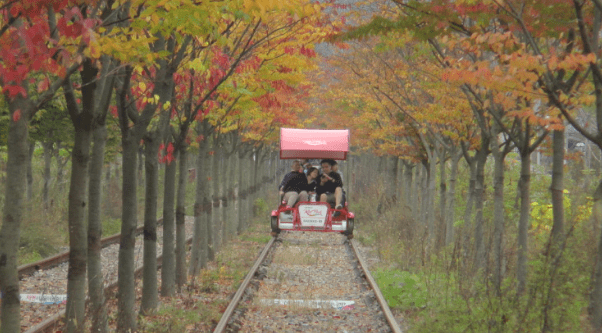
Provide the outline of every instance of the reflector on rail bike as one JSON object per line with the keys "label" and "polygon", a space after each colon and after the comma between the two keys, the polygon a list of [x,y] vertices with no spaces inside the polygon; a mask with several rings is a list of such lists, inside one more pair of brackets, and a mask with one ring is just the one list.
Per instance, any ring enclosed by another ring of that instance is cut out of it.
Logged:
{"label": "reflector on rail bike", "polygon": [[[314,195],[310,195],[310,201],[299,201],[292,208],[287,208],[287,203],[280,198],[279,208],[271,212],[271,229],[274,234],[283,230],[304,231],[339,232],[346,234],[349,238],[353,238],[354,218],[354,213],[349,212],[347,201],[340,209],[335,209],[334,205],[324,202],[317,202]],[[349,130],[323,130],[282,128],[280,135],[280,159],[323,159],[346,160],[349,149]]]}

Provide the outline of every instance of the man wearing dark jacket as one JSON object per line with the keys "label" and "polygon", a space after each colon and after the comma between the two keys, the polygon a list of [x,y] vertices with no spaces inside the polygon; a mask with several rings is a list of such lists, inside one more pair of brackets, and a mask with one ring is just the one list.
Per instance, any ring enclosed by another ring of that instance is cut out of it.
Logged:
{"label": "man wearing dark jacket", "polygon": [[283,178],[280,185],[279,186],[279,190],[280,198],[283,198],[285,192],[283,191],[284,187],[290,179],[302,172],[300,172],[300,164],[299,160],[293,160],[291,167],[291,172],[287,173]]}
{"label": "man wearing dark jacket", "polygon": [[283,200],[287,202],[287,208],[292,208],[297,201],[308,201],[308,190],[309,186],[308,182],[307,177],[304,172],[300,172],[292,177],[285,185],[283,188],[284,196]]}
{"label": "man wearing dark jacket", "polygon": [[316,192],[317,196],[321,202],[327,202],[335,205],[335,209],[341,209],[343,206],[343,183],[340,175],[332,170],[332,167],[336,162],[330,159],[325,159],[321,161],[322,175],[321,175],[316,188]]}

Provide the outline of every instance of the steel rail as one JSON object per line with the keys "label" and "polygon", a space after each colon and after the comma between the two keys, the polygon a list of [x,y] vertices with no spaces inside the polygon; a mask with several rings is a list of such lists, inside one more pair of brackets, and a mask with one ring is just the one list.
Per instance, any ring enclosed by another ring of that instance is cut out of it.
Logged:
{"label": "steel rail", "polygon": [[224,331],[229,320],[242,297],[244,292],[257,271],[261,263],[262,263],[273,244],[276,238],[277,237],[272,237],[266,245],[260,255],[239,287],[232,300],[223,314],[221,318],[213,332],[216,333],[220,333]]}
{"label": "steel rail", "polygon": [[358,247],[357,241],[353,239],[350,243],[352,248],[359,263],[361,267],[364,272],[366,279],[369,283],[376,296],[378,302],[383,310],[385,317],[391,328],[394,333],[402,333],[402,331],[398,324],[389,307],[387,302],[371,274],[365,262],[359,252]]}
{"label": "steel rail", "polygon": [[[43,321],[33,326],[23,333],[35,333],[54,332],[57,328],[61,327],[60,321],[64,318],[66,309],[62,309],[57,313],[47,318]],[[118,280],[114,280],[108,285],[104,289],[105,297],[108,297],[112,291],[116,290],[118,286]],[[143,270],[143,266],[141,266],[134,271],[135,278],[137,278],[141,276]],[[162,254],[157,257],[157,269],[162,268]],[[192,243],[193,237],[189,237],[186,241],[187,246]],[[90,299],[86,298],[86,306],[89,300]],[[113,236],[119,236],[119,234]]]}
{"label": "steel rail", "polygon": [[[18,273],[19,279],[22,279],[24,276],[32,274],[39,270],[45,270],[59,265],[63,263],[68,261],[69,257],[69,250],[62,252],[57,254],[40,260],[32,263],[22,265],[18,267]],[[101,247],[103,248],[116,243],[120,241],[121,234],[115,234],[101,239]],[[142,233],[144,229],[143,225],[137,227],[136,232],[136,236]],[[158,226],[162,224],[162,218],[157,221]]]}
{"label": "steel rail", "polygon": [[[358,250],[357,241],[351,240],[349,244],[352,249],[363,272],[365,277],[374,293],[376,298],[393,333],[403,333],[391,311],[388,304],[370,272],[364,260]],[[238,289],[232,300],[223,314],[218,324],[214,330],[213,333],[220,333],[224,332],[228,322],[251,280],[270,249],[276,237],[273,237],[265,247],[257,260]]]}

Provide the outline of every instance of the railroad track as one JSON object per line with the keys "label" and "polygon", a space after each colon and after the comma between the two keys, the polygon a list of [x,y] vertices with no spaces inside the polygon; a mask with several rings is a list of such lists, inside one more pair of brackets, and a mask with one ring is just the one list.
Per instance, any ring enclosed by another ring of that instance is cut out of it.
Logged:
{"label": "railroad track", "polygon": [[[21,331],[27,333],[34,333],[53,332],[61,327],[60,321],[64,317],[65,305],[63,298],[66,293],[67,284],[68,260],[69,252],[67,251],[51,257],[19,267],[20,291],[21,295],[32,295],[31,299],[35,302],[21,301]],[[118,234],[101,239],[102,248],[101,257],[104,275],[105,294],[116,290],[117,284],[117,270],[120,235]],[[143,226],[137,228],[136,245],[136,276],[142,272],[143,243],[142,234]],[[162,255],[162,223],[159,223],[157,229],[157,241],[158,267],[160,267]],[[192,235],[194,218],[186,216],[186,235]],[[192,242],[192,237],[187,237],[187,243]]]}
{"label": "railroad track", "polygon": [[344,236],[337,233],[307,232],[283,232],[270,240],[249,272],[213,332],[368,332],[402,332],[359,252],[356,241],[350,241]]}

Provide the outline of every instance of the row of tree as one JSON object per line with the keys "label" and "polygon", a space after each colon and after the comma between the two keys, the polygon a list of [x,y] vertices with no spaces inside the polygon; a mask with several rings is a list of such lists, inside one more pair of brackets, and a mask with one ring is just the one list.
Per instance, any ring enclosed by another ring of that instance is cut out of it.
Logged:
{"label": "row of tree", "polygon": [[[476,271],[485,271],[488,257],[494,258],[491,279],[499,294],[504,277],[506,222],[504,204],[504,184],[506,157],[515,150],[520,157],[521,171],[519,183],[520,209],[516,239],[516,293],[520,298],[527,290],[530,215],[531,155],[536,149],[547,150],[552,156],[553,164],[550,190],[553,204],[553,224],[551,230],[551,251],[557,259],[562,257],[562,249],[567,232],[563,202],[565,153],[565,126],[571,126],[598,147],[602,148],[602,74],[600,67],[600,38],[602,2],[595,0],[513,2],[509,1],[434,1],[386,1],[355,6],[349,13],[359,25],[343,34],[337,41],[346,41],[349,48],[328,59],[326,80],[331,80],[322,92],[322,100],[334,122],[352,127],[354,144],[385,156],[394,180],[401,169],[405,176],[387,183],[404,185],[405,193],[413,193],[412,177],[424,180],[421,215],[414,215],[427,226],[431,243],[435,236],[436,174],[440,175],[439,214],[445,220],[445,245],[454,244],[454,196],[459,162],[464,160],[470,171],[470,185],[464,217],[464,226],[471,229],[474,249],[473,265]],[[598,330],[602,328],[602,236],[597,256],[591,260],[595,268],[591,284],[589,310],[592,325]],[[493,160],[493,241],[491,255],[484,236],[485,167],[489,159]],[[602,218],[602,182],[594,194],[593,218],[598,225]],[[387,192],[385,203],[395,201],[395,191],[392,185]],[[405,203],[416,208],[415,198],[406,196]],[[367,10],[374,15],[367,21]]]}
{"label": "row of tree", "polygon": [[[208,182],[205,170],[223,168],[231,177],[238,163],[238,196],[246,199],[239,209],[248,210],[248,196],[256,190],[263,169],[257,166],[273,157],[270,153],[280,125],[302,123],[296,116],[304,107],[303,100],[312,83],[305,79],[304,71],[312,68],[315,55],[312,45],[337,31],[338,26],[325,11],[329,4],[313,4],[307,1],[221,1],[201,2],[186,0],[35,0],[19,1],[7,0],[1,2],[0,53],[0,79],[8,123],[5,203],[0,240],[1,333],[20,331],[19,283],[17,273],[17,257],[28,161],[33,150],[29,133],[48,136],[64,128],[49,119],[64,111],[70,119],[73,140],[69,189],[68,225],[70,250],[66,316],[66,332],[82,331],[85,320],[85,286],[88,284],[93,331],[107,331],[100,260],[101,219],[100,215],[101,175],[105,161],[108,123],[114,118],[119,132],[122,168],[122,217],[119,265],[117,330],[123,333],[136,329],[134,274],[135,229],[138,223],[137,172],[139,149],[143,145],[145,157],[145,209],[144,213],[145,271],[141,311],[145,313],[157,307],[156,254],[156,232],[158,163],[166,163],[163,212],[165,234],[161,291],[165,295],[173,295],[176,278],[180,284],[185,278],[185,256],[183,252],[184,198],[186,179],[186,159],[188,146],[198,146],[195,210],[195,232],[189,274],[196,274],[211,256],[220,238],[210,233],[211,201],[225,201],[235,187]],[[237,229],[245,225],[242,214]],[[237,154],[239,158],[219,165]],[[176,180],[178,160],[181,175]],[[33,138],[43,143],[51,140]]]}

